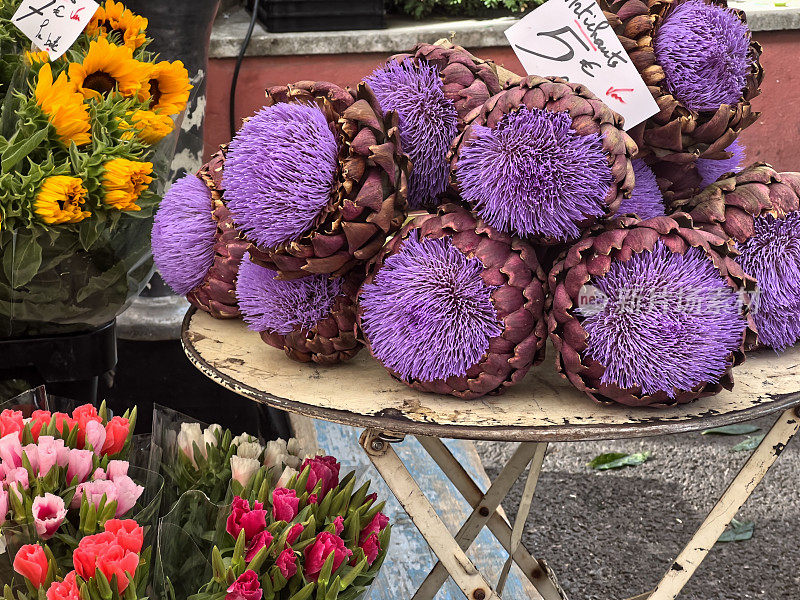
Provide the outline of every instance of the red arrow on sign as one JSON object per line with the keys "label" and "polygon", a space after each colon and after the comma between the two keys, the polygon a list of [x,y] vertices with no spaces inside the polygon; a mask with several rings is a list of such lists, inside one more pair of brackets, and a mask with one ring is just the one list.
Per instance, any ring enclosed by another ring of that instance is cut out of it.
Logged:
{"label": "red arrow on sign", "polygon": [[632,92],[635,90],[631,88],[615,88],[612,86],[606,91],[606,95],[611,97],[611,98],[615,99],[624,104],[625,100],[617,93],[628,92]]}

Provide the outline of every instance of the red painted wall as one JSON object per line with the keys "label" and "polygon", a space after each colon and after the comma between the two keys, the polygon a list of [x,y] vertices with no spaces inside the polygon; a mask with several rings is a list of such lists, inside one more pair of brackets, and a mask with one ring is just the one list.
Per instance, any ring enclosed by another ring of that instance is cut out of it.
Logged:
{"label": "red painted wall", "polygon": [[[741,135],[748,150],[748,160],[770,162],[779,170],[800,170],[800,105],[800,70],[796,67],[800,56],[800,31],[761,32],[754,35],[764,48],[762,61],[766,74],[762,87],[762,94],[752,102],[756,109],[762,111],[762,117]],[[345,85],[354,85],[365,75],[372,71],[387,56],[380,54],[343,54],[246,58],[240,73],[237,95],[237,114],[239,118],[250,115],[263,105],[265,87],[306,79],[326,80]],[[218,144],[229,141],[228,106],[229,91],[234,63],[234,59],[214,59],[209,66],[208,96],[205,137],[207,157],[211,154]],[[510,48],[473,49],[476,55],[492,59],[515,72],[522,73],[522,67]]]}

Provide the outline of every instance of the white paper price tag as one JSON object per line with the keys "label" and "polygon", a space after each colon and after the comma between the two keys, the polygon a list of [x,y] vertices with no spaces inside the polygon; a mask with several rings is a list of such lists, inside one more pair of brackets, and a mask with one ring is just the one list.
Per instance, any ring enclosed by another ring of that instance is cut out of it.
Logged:
{"label": "white paper price tag", "polygon": [[595,0],[549,0],[507,30],[506,35],[527,73],[531,75],[563,77],[573,82],[583,84],[613,109],[624,117],[627,130],[659,112],[658,106]]}
{"label": "white paper price tag", "polygon": [[78,38],[99,7],[97,3],[92,0],[24,0],[12,18],[12,22],[30,39],[37,48],[47,51],[52,61],[64,54]]}

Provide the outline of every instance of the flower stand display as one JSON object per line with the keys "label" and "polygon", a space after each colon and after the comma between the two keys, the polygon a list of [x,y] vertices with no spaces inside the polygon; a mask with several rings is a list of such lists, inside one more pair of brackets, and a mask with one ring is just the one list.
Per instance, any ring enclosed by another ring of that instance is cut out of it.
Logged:
{"label": "flower stand display", "polygon": [[[216,320],[204,313],[190,310],[184,323],[183,342],[188,357],[203,373],[232,391],[282,409],[362,429],[361,446],[440,560],[413,599],[432,599],[450,575],[467,598],[481,600],[502,598],[503,576],[499,582],[488,581],[464,553],[481,530],[488,527],[536,589],[531,598],[549,600],[565,598],[550,570],[520,546],[522,527],[531,507],[537,480],[548,442],[630,438],[693,431],[747,421],[778,412],[780,417],[653,591],[639,596],[638,600],[666,600],[674,598],[689,580],[716,541],[800,427],[800,376],[794,367],[800,359],[800,348],[792,348],[777,357],[771,350],[754,353],[737,371],[737,390],[672,408],[637,408],[596,404],[571,386],[545,365],[503,396],[467,404],[452,397],[420,393],[393,379],[376,363],[363,354],[321,376],[318,367],[287,361],[279,350],[269,350],[239,322]],[[394,449],[407,436],[415,436],[475,511],[455,535],[449,531]],[[519,443],[519,447],[485,495],[443,443],[442,437]],[[508,524],[497,508],[529,464],[530,470],[516,524]]]}

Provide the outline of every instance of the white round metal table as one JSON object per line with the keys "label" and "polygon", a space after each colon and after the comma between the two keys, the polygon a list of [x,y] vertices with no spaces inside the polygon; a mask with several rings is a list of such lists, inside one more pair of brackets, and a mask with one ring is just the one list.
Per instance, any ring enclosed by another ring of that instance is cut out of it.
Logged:
{"label": "white round metal table", "polygon": [[[471,562],[464,553],[483,527],[488,527],[509,553],[509,563],[516,562],[537,590],[534,599],[555,600],[565,598],[547,564],[530,556],[520,543],[523,525],[529,512],[548,442],[630,438],[694,431],[748,421],[775,413],[782,413],[655,589],[635,599],[666,600],[676,597],[727,526],[800,427],[800,346],[779,354],[766,350],[753,353],[734,371],[735,389],[687,405],[663,408],[634,408],[613,404],[599,405],[572,387],[555,370],[551,358],[532,370],[522,382],[503,395],[467,401],[419,392],[392,378],[366,351],[347,363],[331,367],[292,362],[280,351],[266,345],[240,321],[220,321],[191,308],[184,321],[181,338],[187,356],[198,369],[219,384],[243,396],[291,412],[365,429],[361,437],[361,446],[440,560],[412,600],[431,600],[450,574],[469,600],[500,599],[504,577],[493,587]],[[457,535],[449,532],[391,446],[413,434],[475,510]],[[484,494],[441,441],[442,438],[519,442],[519,447],[492,486]],[[527,466],[531,466],[516,523],[513,528],[497,509]]]}

